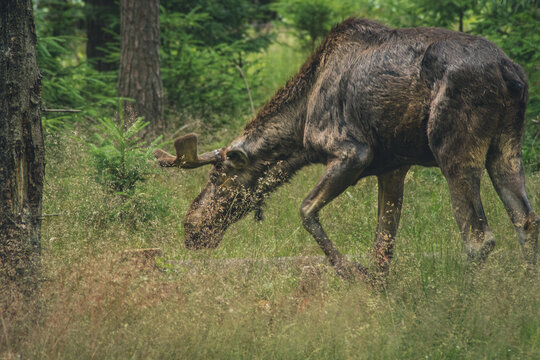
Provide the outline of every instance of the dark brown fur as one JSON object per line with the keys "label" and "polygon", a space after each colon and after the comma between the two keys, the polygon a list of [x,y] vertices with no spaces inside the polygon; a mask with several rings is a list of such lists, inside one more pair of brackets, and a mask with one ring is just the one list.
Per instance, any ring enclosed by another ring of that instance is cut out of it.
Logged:
{"label": "dark brown fur", "polygon": [[316,186],[303,202],[300,212],[304,227],[311,233],[340,274],[368,274],[362,266],[349,264],[329,240],[318,219],[318,212],[329,202],[364,176],[377,175],[379,183],[379,221],[375,241],[374,256],[382,271],[387,272],[393,253],[393,244],[399,223],[405,174],[411,165],[439,166],[448,181],[455,217],[463,237],[465,252],[474,260],[484,260],[494,246],[494,238],[487,224],[480,198],[480,177],[485,166],[515,226],[526,258],[530,263],[536,263],[539,222],[527,199],[521,155],[521,140],[528,87],[523,71],[492,43],[481,37],[436,28],[392,29],[373,21],[349,19],[334,28],[316,52],[245,128],[244,132],[215,160],[208,184],[191,206],[186,218],[186,244],[190,247],[217,246],[226,228],[253,209],[258,209],[268,193],[287,180],[300,168],[311,163],[324,163],[326,170]]}

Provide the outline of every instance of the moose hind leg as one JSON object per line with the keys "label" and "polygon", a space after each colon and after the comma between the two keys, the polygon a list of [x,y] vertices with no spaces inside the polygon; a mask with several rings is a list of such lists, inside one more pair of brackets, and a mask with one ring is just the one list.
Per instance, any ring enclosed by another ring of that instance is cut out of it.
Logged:
{"label": "moose hind leg", "polygon": [[479,90],[458,72],[449,75],[448,82],[440,88],[439,92],[434,100],[428,122],[428,135],[429,145],[442,172],[448,183],[453,212],[463,240],[463,250],[468,256],[470,260],[482,262],[495,247],[495,239],[488,225],[481,200],[480,187],[482,173],[485,166],[487,153],[493,136],[498,130],[494,125],[494,121],[485,121],[498,116],[489,104],[492,99]]}
{"label": "moose hind leg", "polygon": [[516,229],[524,257],[526,261],[533,265],[537,263],[538,240],[540,225],[540,220],[532,209],[526,193],[525,178],[521,156],[521,143],[517,137],[507,139],[502,137],[489,149],[486,166],[492,182],[508,213],[510,218]]}
{"label": "moose hind leg", "polygon": [[325,171],[323,175],[315,187],[308,195],[301,205],[300,212],[301,217],[304,228],[313,236],[325,254],[329,261],[335,268],[339,275],[343,277],[353,277],[359,273],[364,276],[367,276],[367,270],[363,266],[350,264],[329,239],[320,222],[318,214],[323,207],[357,181],[363,171],[370,161],[372,157],[370,149],[366,146],[359,144],[356,146],[344,149],[343,153],[337,156],[327,164]]}
{"label": "moose hind leg", "polygon": [[407,166],[378,176],[378,224],[375,238],[375,242],[373,256],[382,274],[386,274],[388,272],[393,255],[395,237],[398,229],[400,218],[403,199],[404,181],[406,174],[410,168]]}
{"label": "moose hind leg", "polygon": [[451,171],[442,169],[448,183],[454,216],[458,225],[463,241],[463,249],[470,260],[483,262],[495,247],[495,240],[487,222],[480,196],[480,185],[482,170],[480,167],[476,168],[469,167]]}

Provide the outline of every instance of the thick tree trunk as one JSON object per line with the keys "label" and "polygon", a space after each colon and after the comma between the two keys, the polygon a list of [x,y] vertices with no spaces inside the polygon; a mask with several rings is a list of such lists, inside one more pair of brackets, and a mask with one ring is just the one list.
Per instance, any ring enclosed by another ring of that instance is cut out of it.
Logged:
{"label": "thick tree trunk", "polygon": [[106,47],[107,43],[113,43],[116,41],[112,32],[106,30],[111,30],[118,33],[120,26],[111,27],[111,23],[119,24],[116,20],[120,17],[118,3],[112,0],[85,0],[86,7],[87,51],[87,59],[93,64],[94,68],[100,71],[106,71],[118,69],[118,64],[114,62],[104,61],[107,54],[103,49]]}
{"label": "thick tree trunk", "polygon": [[134,99],[135,103],[125,102],[124,107],[124,112],[131,120],[142,115],[150,124],[144,137],[148,139],[163,131],[164,126],[163,113],[163,89],[160,71],[160,57],[159,0],[140,0],[136,1],[126,0],[120,0],[121,28],[121,59],[118,86],[118,96]]}
{"label": "thick tree trunk", "polygon": [[30,296],[39,285],[41,212],[44,171],[44,149],[41,122],[41,78],[36,59],[36,37],[31,0],[1,0],[0,5],[0,307],[19,298]]}

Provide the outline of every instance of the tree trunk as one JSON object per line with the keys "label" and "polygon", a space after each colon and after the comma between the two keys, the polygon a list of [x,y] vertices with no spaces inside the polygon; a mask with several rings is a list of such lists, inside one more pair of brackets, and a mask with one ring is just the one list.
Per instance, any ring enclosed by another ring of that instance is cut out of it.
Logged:
{"label": "tree trunk", "polygon": [[118,86],[118,96],[134,99],[134,103],[124,102],[124,114],[132,121],[136,118],[141,116],[150,123],[144,136],[148,140],[162,132],[164,128],[163,111],[163,89],[160,72],[160,55],[159,0],[140,0],[136,1],[126,0],[120,0],[121,31],[121,59]]}
{"label": "tree trunk", "polygon": [[118,4],[112,0],[85,0],[86,14],[87,44],[86,48],[87,58],[94,68],[100,71],[108,71],[118,69],[118,63],[105,61],[107,54],[103,49],[106,47],[107,43],[113,43],[116,41],[112,31],[118,34],[119,26],[111,26],[111,24],[118,24],[118,20],[120,16]]}
{"label": "tree trunk", "polygon": [[41,78],[36,59],[36,37],[31,0],[1,0],[0,5],[0,238],[0,310],[3,304],[9,306],[18,299],[30,297],[39,286],[40,264],[40,242],[42,193],[44,173],[44,149],[41,122]]}

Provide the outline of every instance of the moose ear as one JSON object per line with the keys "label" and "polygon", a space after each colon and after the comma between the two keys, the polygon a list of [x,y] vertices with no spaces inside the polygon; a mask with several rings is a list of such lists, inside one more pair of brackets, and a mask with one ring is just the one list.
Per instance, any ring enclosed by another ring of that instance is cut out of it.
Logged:
{"label": "moose ear", "polygon": [[239,148],[235,148],[228,150],[226,153],[226,158],[231,164],[235,169],[241,169],[248,165],[249,160],[247,155],[245,151],[243,149]]}

